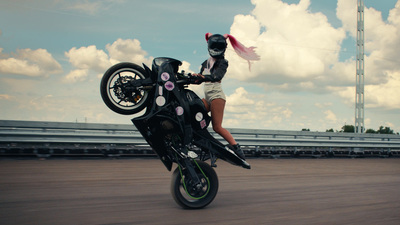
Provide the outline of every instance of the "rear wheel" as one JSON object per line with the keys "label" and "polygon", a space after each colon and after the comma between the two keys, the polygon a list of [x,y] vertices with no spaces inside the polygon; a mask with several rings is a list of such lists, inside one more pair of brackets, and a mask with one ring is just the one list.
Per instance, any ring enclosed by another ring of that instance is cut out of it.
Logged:
{"label": "rear wheel", "polygon": [[143,80],[149,76],[142,67],[133,63],[120,63],[113,66],[106,71],[102,78],[100,86],[100,90],[103,101],[110,109],[117,113],[127,115],[138,113],[146,107],[150,99],[149,96],[150,92],[149,87],[137,86],[134,85],[134,81]]}
{"label": "rear wheel", "polygon": [[177,204],[184,208],[191,209],[199,209],[204,207],[211,203],[215,197],[218,191],[218,179],[217,175],[210,165],[202,161],[193,161],[196,173],[200,180],[200,185],[194,184],[188,175],[188,171],[179,167],[175,169],[175,170],[172,176],[171,185],[171,193],[173,197]]}

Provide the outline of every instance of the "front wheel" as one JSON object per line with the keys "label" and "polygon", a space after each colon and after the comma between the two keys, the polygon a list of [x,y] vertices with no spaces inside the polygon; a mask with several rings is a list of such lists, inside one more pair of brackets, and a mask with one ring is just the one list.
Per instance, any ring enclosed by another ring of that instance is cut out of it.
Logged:
{"label": "front wheel", "polygon": [[106,71],[102,78],[100,86],[100,93],[105,104],[112,110],[117,113],[125,115],[129,115],[138,113],[146,107],[150,100],[149,95],[151,87],[135,86],[135,81],[144,80],[149,76],[143,68],[133,63],[120,63],[113,66]]}
{"label": "front wheel", "polygon": [[215,197],[218,191],[218,179],[217,175],[214,170],[210,165],[202,161],[196,160],[198,161],[193,161],[195,169],[197,175],[200,179],[200,185],[194,184],[188,175],[188,171],[178,166],[175,170],[172,176],[171,185],[171,193],[173,197],[177,204],[184,208],[191,209],[199,209],[204,207],[211,203]]}

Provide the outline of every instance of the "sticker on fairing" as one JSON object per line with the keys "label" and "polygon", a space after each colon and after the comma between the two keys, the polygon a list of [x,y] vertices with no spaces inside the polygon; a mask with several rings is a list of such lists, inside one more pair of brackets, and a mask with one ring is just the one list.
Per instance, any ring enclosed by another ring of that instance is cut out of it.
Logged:
{"label": "sticker on fairing", "polygon": [[172,91],[173,90],[175,86],[173,85],[175,84],[170,81],[167,81],[164,86],[168,91]]}
{"label": "sticker on fairing", "polygon": [[201,129],[204,129],[206,126],[207,125],[205,120],[201,120],[203,121],[200,121],[200,125]]}
{"label": "sticker on fairing", "polygon": [[196,113],[195,117],[196,121],[200,122],[203,118],[203,114],[201,112],[197,112],[199,113]]}
{"label": "sticker on fairing", "polygon": [[161,86],[159,86],[159,94],[160,96],[163,95],[163,87]]}
{"label": "sticker on fairing", "polygon": [[177,107],[176,107],[175,111],[176,109],[176,114],[179,116],[183,115],[184,111],[183,107],[179,106]]}
{"label": "sticker on fairing", "polygon": [[163,72],[161,75],[161,79],[164,81],[168,81],[170,78],[170,76],[167,72]]}
{"label": "sticker on fairing", "polygon": [[158,106],[162,106],[165,105],[166,101],[166,99],[162,96],[158,96],[156,99],[156,103]]}

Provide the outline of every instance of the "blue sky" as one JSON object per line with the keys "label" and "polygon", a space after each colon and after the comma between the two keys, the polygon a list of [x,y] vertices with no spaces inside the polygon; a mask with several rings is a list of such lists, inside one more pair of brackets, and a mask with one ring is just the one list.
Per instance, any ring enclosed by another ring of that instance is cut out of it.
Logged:
{"label": "blue sky", "polygon": [[[223,126],[230,128],[241,128],[295,130],[306,128],[316,131],[324,131],[328,129],[340,130],[344,124],[354,124],[355,45],[356,1],[340,0],[286,0],[174,1],[151,0],[145,1],[111,0],[42,0],[32,1],[26,0],[10,1],[0,0],[0,119],[106,123],[130,123],[131,116],[124,116],[113,113],[102,103],[99,93],[100,76],[111,65],[121,61],[129,61],[137,63],[150,63],[153,57],[166,56],[177,58],[184,61],[183,69],[197,72],[202,61],[208,57],[204,36],[207,32],[224,34],[229,32],[246,45],[255,47],[262,60],[252,64],[252,72],[248,71],[247,63],[239,58],[229,48],[226,55],[231,65],[223,83],[228,99]],[[395,132],[400,132],[400,92],[397,87],[400,83],[400,48],[400,4],[395,0],[365,0],[366,46],[366,99],[365,120],[366,128],[377,129],[381,126],[390,126]],[[201,87],[193,86],[194,90],[201,96]]]}

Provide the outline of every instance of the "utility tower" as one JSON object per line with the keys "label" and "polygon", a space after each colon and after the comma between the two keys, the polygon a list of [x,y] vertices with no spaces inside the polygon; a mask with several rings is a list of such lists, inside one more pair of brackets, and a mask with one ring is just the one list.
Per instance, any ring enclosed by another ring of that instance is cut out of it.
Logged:
{"label": "utility tower", "polygon": [[357,0],[357,51],[356,74],[356,84],[355,107],[355,133],[363,133],[365,128],[364,123],[364,0]]}

